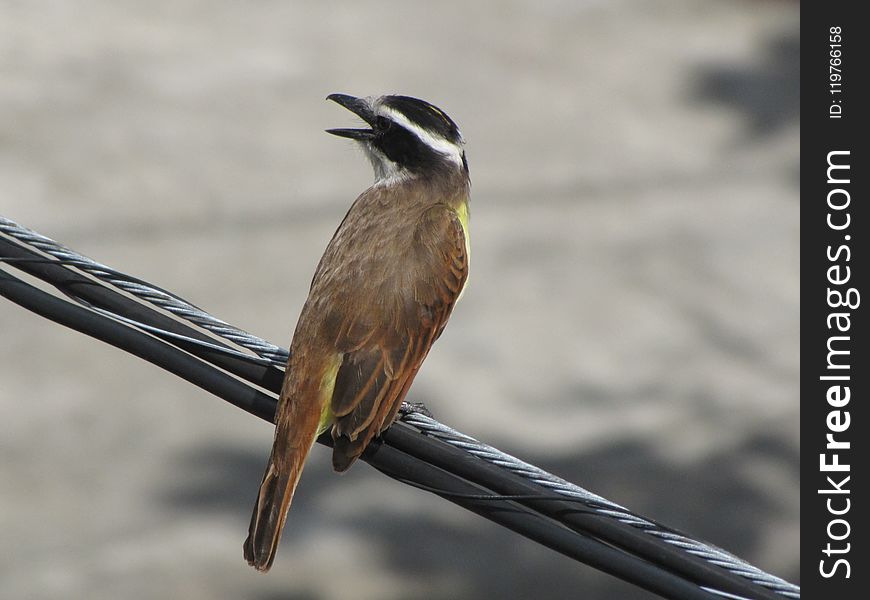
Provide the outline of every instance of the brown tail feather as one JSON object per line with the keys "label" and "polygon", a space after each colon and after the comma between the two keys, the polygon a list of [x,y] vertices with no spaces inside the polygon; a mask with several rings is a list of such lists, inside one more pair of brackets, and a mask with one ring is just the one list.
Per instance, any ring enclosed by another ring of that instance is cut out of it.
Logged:
{"label": "brown tail feather", "polygon": [[[286,417],[280,409],[273,450],[258,495],[250,523],[248,536],[244,543],[244,556],[248,563],[261,572],[267,572],[272,565],[290,505],[307,457],[316,439],[319,419],[319,406],[311,406],[304,410],[298,406],[289,406]],[[281,400],[293,404],[293,399]]]}

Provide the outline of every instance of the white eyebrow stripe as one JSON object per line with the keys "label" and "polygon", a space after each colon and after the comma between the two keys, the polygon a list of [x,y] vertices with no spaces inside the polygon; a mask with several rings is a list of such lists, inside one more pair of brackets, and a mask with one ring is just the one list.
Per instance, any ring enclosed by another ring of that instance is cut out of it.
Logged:
{"label": "white eyebrow stripe", "polygon": [[381,106],[378,110],[384,116],[392,120],[413,133],[424,143],[438,152],[446,155],[458,165],[462,165],[461,148],[455,144],[443,138],[436,137],[426,130],[413,123],[403,114],[389,107]]}

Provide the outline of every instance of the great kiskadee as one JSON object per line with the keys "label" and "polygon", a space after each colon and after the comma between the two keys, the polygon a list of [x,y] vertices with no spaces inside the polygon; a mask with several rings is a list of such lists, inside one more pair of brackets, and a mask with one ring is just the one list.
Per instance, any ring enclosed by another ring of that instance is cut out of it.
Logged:
{"label": "great kiskadee", "polygon": [[356,199],[330,241],[318,265],[293,336],[291,353],[279,400],[273,448],[258,495],[244,549],[246,561],[260,571],[268,571],[274,559],[286,516],[306,459],[317,437],[329,429],[334,442],[332,465],[337,472],[347,470],[370,442],[392,424],[407,392],[435,340],[440,336],[467,280],[469,264],[468,209],[470,181],[461,133],[452,119],[436,106],[412,97],[396,95],[362,98],[336,93],[327,97],[363,119],[368,127],[356,129],[329,129],[328,133],[357,141],[373,164],[376,182]]}

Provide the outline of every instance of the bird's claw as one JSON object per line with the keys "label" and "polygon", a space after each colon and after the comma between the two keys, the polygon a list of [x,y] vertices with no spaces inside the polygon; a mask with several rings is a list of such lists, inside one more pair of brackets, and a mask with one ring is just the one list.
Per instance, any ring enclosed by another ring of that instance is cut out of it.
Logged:
{"label": "bird's claw", "polygon": [[434,419],[434,415],[429,410],[423,403],[415,403],[403,402],[399,412],[404,416],[412,414],[420,414]]}

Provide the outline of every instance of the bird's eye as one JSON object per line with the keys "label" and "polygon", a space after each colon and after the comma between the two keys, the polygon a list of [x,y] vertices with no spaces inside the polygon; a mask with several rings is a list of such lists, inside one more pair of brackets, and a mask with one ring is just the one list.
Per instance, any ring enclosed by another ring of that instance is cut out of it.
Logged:
{"label": "bird's eye", "polygon": [[384,132],[390,129],[392,122],[391,120],[387,118],[382,116],[377,116],[375,123],[375,129],[381,132]]}

